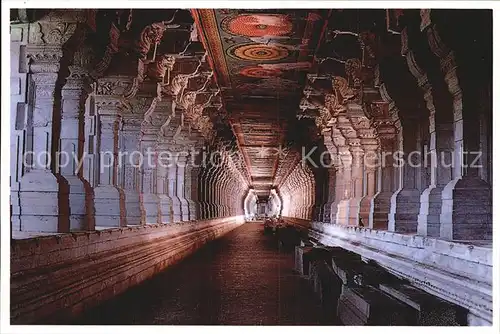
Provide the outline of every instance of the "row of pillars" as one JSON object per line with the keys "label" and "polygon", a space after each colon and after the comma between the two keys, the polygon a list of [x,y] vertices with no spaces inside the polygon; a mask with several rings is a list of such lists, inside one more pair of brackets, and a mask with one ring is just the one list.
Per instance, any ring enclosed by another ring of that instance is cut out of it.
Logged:
{"label": "row of pillars", "polygon": [[[118,90],[133,83],[133,78],[121,77],[101,78],[89,86],[85,68],[65,65],[62,45],[33,45],[21,42],[13,47],[11,76],[20,84],[11,86],[12,103],[11,146],[11,218],[13,231],[48,232],[65,232],[137,225],[178,222],[241,215],[243,199],[237,195],[244,192],[245,184],[229,157],[223,153],[215,163],[204,150],[204,139],[197,131],[189,132],[185,127],[179,134],[180,112],[173,118],[172,103],[165,99],[151,110],[150,103],[140,103],[141,99],[125,99]],[[174,134],[180,136],[181,140],[174,140]]]}

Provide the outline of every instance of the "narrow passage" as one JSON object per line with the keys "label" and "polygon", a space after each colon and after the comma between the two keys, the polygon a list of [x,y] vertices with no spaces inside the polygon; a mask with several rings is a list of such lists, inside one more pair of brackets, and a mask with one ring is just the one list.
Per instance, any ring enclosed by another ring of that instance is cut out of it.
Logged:
{"label": "narrow passage", "polygon": [[224,324],[233,325],[314,325],[331,324],[331,320],[327,322],[323,314],[320,304],[307,281],[293,271],[293,254],[279,251],[276,240],[271,236],[264,235],[262,223],[247,223],[230,232],[223,237],[206,245],[197,252],[180,263],[165,270],[151,279],[119,296],[88,311],[79,318],[75,320],[75,324],[133,324],[198,325]]}

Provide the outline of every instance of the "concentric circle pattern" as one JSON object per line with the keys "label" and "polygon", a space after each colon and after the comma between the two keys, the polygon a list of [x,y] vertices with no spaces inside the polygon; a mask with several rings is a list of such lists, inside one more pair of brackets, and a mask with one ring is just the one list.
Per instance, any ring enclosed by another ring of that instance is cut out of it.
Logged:
{"label": "concentric circle pattern", "polygon": [[245,60],[260,61],[273,61],[282,59],[287,57],[289,54],[288,50],[285,48],[277,46],[260,44],[248,44],[244,45],[238,45],[229,49],[228,50],[228,54],[239,59]]}
{"label": "concentric circle pattern", "polygon": [[280,75],[283,73],[278,69],[268,69],[257,66],[253,67],[249,67],[243,68],[240,72],[240,74],[248,77],[261,78],[266,78],[275,77]]}
{"label": "concentric circle pattern", "polygon": [[268,14],[244,14],[226,18],[221,24],[223,30],[231,34],[250,37],[277,36],[288,35],[292,30],[292,24],[288,16],[284,15]]}

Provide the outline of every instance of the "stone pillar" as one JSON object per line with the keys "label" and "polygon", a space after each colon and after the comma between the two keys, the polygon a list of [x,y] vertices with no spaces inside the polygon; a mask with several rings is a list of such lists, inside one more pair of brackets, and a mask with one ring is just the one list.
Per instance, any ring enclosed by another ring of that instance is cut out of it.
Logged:
{"label": "stone pillar", "polygon": [[176,184],[177,188],[177,197],[179,198],[181,209],[181,221],[190,221],[189,214],[189,204],[185,196],[185,187],[186,167],[188,159],[188,155],[187,152],[180,152],[177,158],[177,180]]}
{"label": "stone pillar", "polygon": [[140,169],[144,163],[147,163],[146,159],[140,159],[140,148],[141,126],[143,119],[143,111],[140,113],[124,113],[122,116],[122,125],[119,134],[120,145],[122,156],[121,165],[123,166],[120,171],[119,180],[118,185],[123,189],[124,197],[124,202],[126,213],[127,225],[141,225],[142,219],[140,201],[140,191],[141,181]]}
{"label": "stone pillar", "polygon": [[229,174],[231,173],[228,169],[224,169],[222,173],[221,172],[220,182],[221,184],[220,189],[219,200],[220,212],[219,216],[224,217],[228,215],[228,201],[230,196],[234,196],[236,194],[232,194],[233,189],[229,188],[229,181],[230,179]]}
{"label": "stone pillar", "polygon": [[374,203],[374,199],[377,189],[377,182],[378,152],[379,148],[378,144],[374,143],[370,140],[362,141],[362,146],[364,153],[364,187],[363,196],[360,202],[359,217],[360,215],[360,226],[366,227],[373,226]]}
{"label": "stone pillar", "polygon": [[200,174],[198,180],[198,196],[199,200],[200,216],[201,219],[206,219],[207,215],[206,214],[206,196],[207,178],[208,168],[207,168],[205,159],[203,158],[204,159],[203,166],[200,170]]}
{"label": "stone pillar", "polygon": [[418,129],[419,119],[408,120],[401,128],[400,123],[397,123],[398,135],[399,151],[404,152],[404,165],[400,167],[399,171],[398,188],[394,193],[391,199],[391,208],[389,216],[389,231],[401,233],[417,233],[417,222],[420,205],[420,191],[417,184],[418,175],[422,161],[421,156],[414,152],[420,152],[420,147],[418,147]]}
{"label": "stone pillar", "polygon": [[67,181],[69,189],[69,196],[70,214],[69,218],[71,231],[94,230],[95,226],[94,192],[89,182],[83,178],[82,162],[85,139],[84,129],[85,127],[84,120],[85,102],[91,90],[86,79],[88,79],[86,70],[78,65],[69,66],[70,74],[62,88],[62,109],[60,142],[62,155],[60,173]]}
{"label": "stone pillar", "polygon": [[159,199],[160,211],[160,219],[161,223],[169,223],[173,222],[173,204],[172,199],[169,195],[169,183],[168,172],[169,166],[173,163],[169,149],[169,144],[165,141],[165,137],[159,136],[156,150],[158,155],[157,164],[157,170],[156,193]]}
{"label": "stone pillar", "polygon": [[398,164],[397,157],[398,145],[396,145],[396,139],[397,131],[394,124],[397,119],[397,110],[393,103],[389,103],[384,84],[380,84],[380,91],[384,101],[373,102],[370,111],[373,118],[372,123],[376,130],[379,138],[380,146],[380,154],[377,165],[377,173],[376,177],[377,181],[376,193],[373,197],[373,220],[369,222],[369,227],[375,229],[380,229],[384,230],[388,229],[388,222],[391,205],[391,197],[396,189]]}
{"label": "stone pillar", "polygon": [[109,85],[107,79],[99,79],[98,84],[98,92],[94,99],[97,109],[97,131],[96,139],[97,141],[96,150],[98,154],[97,159],[97,167],[99,171],[96,178],[96,186],[94,190],[95,198],[95,208],[96,226],[105,227],[115,227],[126,226],[126,215],[123,191],[118,186],[118,132],[121,125],[121,115],[127,107],[120,98],[113,94],[105,95],[101,95],[100,85]]}
{"label": "stone pillar", "polygon": [[172,201],[173,222],[180,222],[182,219],[182,210],[181,203],[177,195],[177,166],[174,160],[167,168],[168,182],[168,193],[169,197]]}
{"label": "stone pillar", "polygon": [[377,175],[378,181],[377,188],[378,190],[374,197],[373,204],[374,202],[373,225],[369,228],[387,230],[388,228],[388,221],[391,204],[391,198],[394,191],[394,180],[395,162],[393,158],[394,152],[395,133],[389,133],[380,135],[381,151],[381,157]]}
{"label": "stone pillar", "polygon": [[352,161],[351,177],[352,181],[352,192],[351,197],[349,200],[349,210],[348,223],[349,225],[358,226],[360,223],[360,203],[362,199],[363,195],[363,183],[364,161],[364,152],[360,146],[356,145],[357,146],[351,146],[350,149],[353,158]]}
{"label": "stone pillar", "polygon": [[11,219],[12,231],[21,231],[20,219],[20,212],[21,212],[19,191],[20,187],[20,181],[25,172],[23,162],[24,152],[32,149],[26,145],[28,120],[28,103],[26,94],[28,78],[27,76],[28,68],[26,61],[20,61],[26,59],[26,50],[25,46],[28,41],[29,24],[11,24],[10,39],[11,37],[10,50],[10,106],[11,110],[10,137],[10,191]]}
{"label": "stone pillar", "polygon": [[[450,240],[492,240],[492,194],[491,185],[481,179],[481,168],[477,164],[476,159],[478,154],[482,153],[480,139],[480,117],[481,113],[476,110],[483,106],[479,93],[475,77],[470,74],[473,70],[466,68],[458,68],[455,58],[455,52],[445,45],[435,25],[426,27],[429,45],[432,51],[439,59],[442,73],[453,102],[453,123],[446,127],[446,139],[452,139],[451,150],[453,164],[451,168],[451,178],[442,189],[441,194],[442,203],[439,215],[440,222],[439,231],[439,237]],[[438,169],[438,182],[444,183],[449,174],[440,177]],[[463,87],[468,87],[464,92]],[[447,148],[451,145],[447,143]]]}
{"label": "stone pillar", "polygon": [[28,94],[28,116],[31,120],[31,125],[27,130],[26,142],[30,142],[27,146],[32,148],[33,154],[32,166],[27,168],[26,172],[20,180],[19,189],[19,215],[12,220],[19,221],[20,230],[25,231],[54,232],[69,232],[70,228],[69,217],[69,187],[67,181],[56,171],[55,156],[59,149],[60,121],[61,116],[59,107],[56,107],[56,89],[60,66],[59,62],[63,54],[61,45],[28,45],[25,50],[29,59]]}
{"label": "stone pillar", "polygon": [[190,163],[186,167],[186,176],[185,183],[186,193],[186,197],[189,206],[190,220],[196,220],[201,218],[200,210],[200,206],[198,192],[198,188],[199,184],[198,182],[199,176],[201,169],[200,162],[201,158],[200,154],[196,153],[196,152],[200,152],[195,149],[195,155],[189,159]]}
{"label": "stone pillar", "polygon": [[336,176],[336,169],[332,166],[327,169],[328,184],[327,193],[327,200],[325,204],[323,209],[323,213],[322,222],[327,223],[331,223],[331,207],[335,200],[335,190],[336,184],[335,186]]}
{"label": "stone pillar", "polygon": [[215,215],[215,210],[214,195],[216,183],[215,182],[215,174],[217,171],[217,167],[215,166],[211,166],[208,173],[207,180],[206,189],[205,187],[207,202],[207,208],[206,206],[207,214],[207,218],[212,219]]}

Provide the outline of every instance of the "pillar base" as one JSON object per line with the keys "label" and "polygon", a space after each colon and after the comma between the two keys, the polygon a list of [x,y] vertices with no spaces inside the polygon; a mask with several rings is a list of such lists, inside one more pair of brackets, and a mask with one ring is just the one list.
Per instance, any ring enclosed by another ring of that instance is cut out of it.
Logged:
{"label": "pillar base", "polygon": [[142,224],[157,224],[160,222],[160,218],[159,211],[160,201],[157,195],[153,194],[145,193],[140,194],[141,201],[142,217]]}
{"label": "pillar base", "polygon": [[[361,199],[359,206],[359,217],[363,226],[361,227],[368,227],[373,224],[373,211],[374,205],[373,200],[373,196],[366,196]],[[358,225],[361,226],[361,224]]]}
{"label": "pillar base", "polygon": [[330,222],[334,224],[338,224],[337,219],[338,208],[339,202],[336,201],[331,204],[330,217]]}
{"label": "pillar base", "polygon": [[373,203],[373,225],[368,227],[373,229],[384,230],[388,230],[388,222],[391,203],[392,192],[379,192],[374,196]]}
{"label": "pillar base", "polygon": [[137,191],[129,190],[124,190],[124,200],[126,212],[127,225],[141,225],[141,218],[140,195]]}
{"label": "pillar base", "polygon": [[94,196],[94,192],[90,184],[85,180],[75,175],[67,175],[69,176],[64,176],[68,183],[69,191],[69,202],[70,214],[69,218],[70,222],[70,231],[91,231],[95,230],[95,219]]}
{"label": "pillar base", "polygon": [[124,203],[124,195],[122,190],[112,185],[101,185],[94,188],[95,208],[95,222],[96,226],[107,227],[121,227],[126,226],[126,219]]}
{"label": "pillar base", "polygon": [[197,220],[199,216],[199,205],[192,200],[186,200],[188,201],[189,211],[189,218],[192,222],[192,220]]}
{"label": "pillar base", "polygon": [[173,221],[173,217],[172,200],[169,196],[164,194],[159,194],[161,195],[158,195],[159,200],[160,212],[160,217],[161,223],[170,223]]}
{"label": "pillar base", "polygon": [[389,216],[389,221],[388,230],[392,232],[403,233],[417,233],[417,223],[420,206],[420,191],[417,189],[407,189],[403,188],[392,195],[391,200],[391,206]]}
{"label": "pillar base", "polygon": [[440,185],[436,186],[431,185],[426,189],[424,191],[420,197],[420,207],[418,217],[418,224],[417,231],[419,235],[434,237],[440,237],[440,217],[442,202],[442,191],[444,186]]}
{"label": "pillar base", "polygon": [[173,222],[178,222],[182,221],[182,208],[181,203],[178,197],[177,196],[173,196],[172,198],[171,196],[172,204],[172,211],[173,215],[172,220],[173,218]]}
{"label": "pillar base", "polygon": [[454,180],[447,184],[442,191],[442,210],[440,216],[441,221],[440,230],[440,237],[449,240],[492,240],[492,191],[490,185],[478,177],[472,176],[466,176],[461,179]]}
{"label": "pillar base", "polygon": [[[357,226],[361,225],[360,224],[360,206],[362,198],[357,197],[359,198],[351,198],[349,201],[349,210],[348,225]],[[364,226],[364,221],[363,224]]]}
{"label": "pillar base", "polygon": [[189,221],[190,219],[190,215],[189,204],[187,200],[183,198],[180,198],[181,212],[181,220],[184,221]]}
{"label": "pillar base", "polygon": [[338,205],[337,217],[336,222],[338,224],[344,225],[348,225],[349,219],[349,200],[341,200],[339,204]]}
{"label": "pillar base", "polygon": [[19,228],[21,231],[59,233],[69,232],[70,228],[69,217],[69,186],[67,181],[63,176],[53,174],[47,170],[32,170],[24,175],[20,182],[19,196],[20,210],[18,218],[19,222]]}

